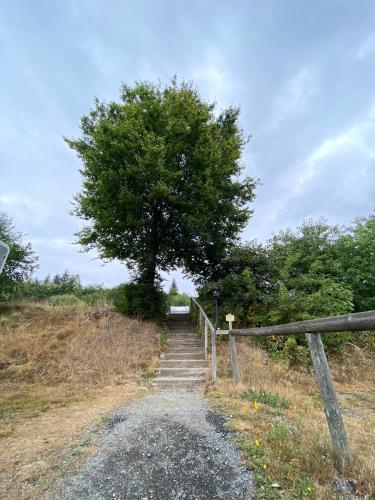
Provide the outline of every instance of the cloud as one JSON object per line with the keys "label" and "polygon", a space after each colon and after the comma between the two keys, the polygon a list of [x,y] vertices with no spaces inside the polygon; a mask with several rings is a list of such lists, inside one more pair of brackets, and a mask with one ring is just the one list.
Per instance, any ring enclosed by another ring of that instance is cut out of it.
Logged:
{"label": "cloud", "polygon": [[13,194],[0,195],[0,208],[5,211],[10,210],[12,214],[19,222],[30,224],[31,226],[38,227],[43,225],[48,218],[49,212],[45,204],[39,200],[30,196],[25,193],[11,193]]}
{"label": "cloud", "polygon": [[367,37],[363,43],[360,46],[357,52],[357,57],[359,60],[366,59],[367,57],[375,52],[375,33],[372,33],[371,35]]}
{"label": "cloud", "polygon": [[375,106],[372,106],[369,111],[365,116],[352,126],[333,137],[326,139],[306,158],[298,169],[299,171],[292,183],[291,196],[303,190],[305,186],[325,168],[327,168],[326,160],[333,156],[344,152],[349,153],[354,150],[360,155],[370,159],[375,159]]}
{"label": "cloud", "polygon": [[74,244],[74,243],[66,238],[60,237],[62,238],[53,238],[49,239],[43,238],[34,238],[30,240],[31,245],[36,245],[49,248],[52,249],[64,249],[71,248]]}
{"label": "cloud", "polygon": [[273,112],[271,113],[270,128],[274,130],[280,126],[283,122],[296,116],[302,113],[307,109],[309,102],[316,91],[318,84],[318,74],[315,66],[307,66],[302,68],[299,72],[290,78],[282,87],[280,92],[276,96],[273,101]]}
{"label": "cloud", "polygon": [[203,90],[204,95],[208,95],[210,99],[215,99],[221,104],[229,103],[228,102],[233,89],[232,79],[227,69],[224,67],[222,59],[216,51],[209,50],[202,59],[202,63],[192,68],[190,72],[197,83],[199,88]]}

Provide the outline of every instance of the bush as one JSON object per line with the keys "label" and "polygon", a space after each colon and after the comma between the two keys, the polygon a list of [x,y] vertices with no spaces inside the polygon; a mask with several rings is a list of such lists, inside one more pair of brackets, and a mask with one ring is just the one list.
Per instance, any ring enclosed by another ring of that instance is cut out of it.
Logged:
{"label": "bush", "polygon": [[47,301],[48,304],[55,306],[66,306],[81,305],[86,304],[82,300],[75,295],[73,294],[60,294],[62,295],[57,295],[50,297]]}
{"label": "bush", "polygon": [[156,288],[149,283],[135,282],[120,285],[120,286],[113,290],[113,298],[114,304],[118,311],[129,316],[144,319],[158,319],[164,317],[166,309],[166,294],[158,287]]}

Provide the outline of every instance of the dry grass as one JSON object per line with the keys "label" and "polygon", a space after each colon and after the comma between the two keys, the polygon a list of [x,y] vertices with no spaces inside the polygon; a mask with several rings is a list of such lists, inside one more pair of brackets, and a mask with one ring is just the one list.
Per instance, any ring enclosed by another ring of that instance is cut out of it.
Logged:
{"label": "dry grass", "polygon": [[[232,415],[232,427],[236,432],[240,443],[251,466],[255,471],[259,486],[260,498],[319,498],[324,499],[341,498],[334,488],[337,480],[331,454],[330,438],[317,387],[313,374],[305,370],[290,369],[284,364],[271,360],[263,350],[250,344],[247,340],[241,339],[238,346],[242,383],[236,387],[231,381],[229,350],[227,343],[223,341],[218,350],[218,384],[209,390],[209,394],[219,407]],[[346,478],[354,481],[357,494],[365,498],[375,498],[375,361],[364,352],[357,349],[346,357],[345,363],[330,362],[344,417],[355,462],[352,470],[347,471]],[[244,397],[245,390],[248,396]]]}
{"label": "dry grass", "polygon": [[[97,309],[85,307],[57,307],[23,303],[0,306],[0,446],[5,452],[0,463],[0,474],[3,487],[0,491],[1,498],[36,498],[48,487],[50,479],[59,473],[62,458],[80,439],[80,433],[89,424],[98,423],[101,415],[130,398],[144,393],[144,383],[151,376],[157,364],[163,330],[153,322],[145,322],[129,319],[108,308]],[[90,447],[79,447],[77,454],[82,457],[90,453]]]}

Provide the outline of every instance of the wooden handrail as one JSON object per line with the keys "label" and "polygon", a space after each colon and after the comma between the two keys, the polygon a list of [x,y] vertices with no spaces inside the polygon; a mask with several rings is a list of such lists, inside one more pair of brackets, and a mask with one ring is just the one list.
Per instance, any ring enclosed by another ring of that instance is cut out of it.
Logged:
{"label": "wooden handrail", "polygon": [[216,331],[207,315],[200,304],[191,296],[191,304],[196,306],[199,311],[199,326],[202,327],[202,320],[204,320],[204,329],[205,351],[205,357],[207,360],[208,354],[208,328],[211,333],[211,377],[214,382],[216,379]]}
{"label": "wooden handrail", "polygon": [[284,324],[272,326],[250,328],[248,329],[233,329],[225,332],[231,335],[242,336],[256,336],[293,335],[307,333],[335,333],[351,331],[358,331],[375,330],[375,310],[371,310],[363,313],[356,313],[338,316],[327,317]]}
{"label": "wooden handrail", "polygon": [[339,471],[343,472],[346,466],[352,464],[352,457],[343,420],[321,337],[320,333],[333,333],[375,330],[375,310],[363,312],[315,319],[271,326],[239,329],[217,330],[216,335],[229,335],[230,339],[231,359],[233,376],[236,383],[240,382],[240,373],[235,338],[237,336],[273,336],[280,335],[284,336],[291,335],[305,334],[308,345],[312,363],[314,368],[332,441],[333,453],[336,466]]}
{"label": "wooden handrail", "polygon": [[212,324],[201,305],[192,297],[191,296],[191,301],[195,304],[200,311],[207,322],[207,324],[211,332],[215,332],[215,329]]}

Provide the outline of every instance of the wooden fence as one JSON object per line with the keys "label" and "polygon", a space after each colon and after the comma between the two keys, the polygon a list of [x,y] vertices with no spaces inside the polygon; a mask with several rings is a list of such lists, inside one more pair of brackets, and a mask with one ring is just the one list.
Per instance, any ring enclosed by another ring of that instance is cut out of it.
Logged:
{"label": "wooden fence", "polygon": [[284,336],[291,335],[305,334],[312,362],[316,376],[332,441],[333,454],[336,468],[341,472],[352,463],[352,457],[346,433],[326,355],[321,337],[321,333],[328,333],[371,331],[375,330],[375,311],[370,311],[339,316],[328,317],[266,327],[224,330],[215,330],[203,309],[196,300],[192,298],[192,304],[199,310],[199,326],[204,320],[205,336],[205,352],[207,357],[208,334],[207,326],[211,334],[211,363],[212,367],[211,372],[212,381],[216,380],[217,373],[216,368],[216,336],[229,335],[232,370],[235,383],[239,383],[241,379],[236,343],[236,336],[273,336],[280,335]]}

